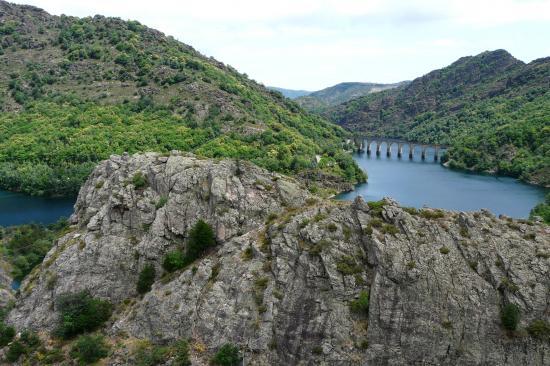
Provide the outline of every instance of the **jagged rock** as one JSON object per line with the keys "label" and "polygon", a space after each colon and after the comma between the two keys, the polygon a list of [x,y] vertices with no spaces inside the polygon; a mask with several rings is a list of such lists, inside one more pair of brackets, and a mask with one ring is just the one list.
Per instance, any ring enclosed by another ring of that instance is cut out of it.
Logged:
{"label": "jagged rock", "polygon": [[[168,156],[153,154],[113,156],[99,165],[81,189],[72,220],[74,227],[47,255],[43,264],[24,281],[19,299],[8,320],[20,329],[29,328],[52,331],[57,322],[55,298],[62,293],[84,289],[117,305],[114,317],[104,330],[113,338],[145,338],[161,344],[180,338],[191,338],[195,363],[207,363],[210,354],[227,341],[238,345],[245,351],[248,363],[264,365],[320,364],[331,365],[363,364],[376,365],[442,364],[453,365],[543,365],[550,357],[550,344],[530,337],[524,330],[533,319],[549,320],[550,231],[547,226],[497,218],[486,211],[471,213],[405,210],[389,198],[381,205],[370,205],[360,198],[351,203],[325,200],[312,196],[294,180],[242,162],[205,160],[175,152]],[[218,247],[185,269],[160,278],[164,253],[185,246],[190,226],[202,218],[215,229]],[[518,332],[511,334],[500,326],[500,310],[504,303],[518,304],[522,315]],[[151,291],[141,298],[135,293],[138,273],[148,262],[156,265],[158,277]],[[370,291],[369,313],[352,312],[350,305],[364,291]]]}
{"label": "jagged rock", "polygon": [[13,293],[12,295],[11,287],[12,279],[8,272],[8,267],[6,263],[0,260],[0,308],[4,307],[14,300]]}

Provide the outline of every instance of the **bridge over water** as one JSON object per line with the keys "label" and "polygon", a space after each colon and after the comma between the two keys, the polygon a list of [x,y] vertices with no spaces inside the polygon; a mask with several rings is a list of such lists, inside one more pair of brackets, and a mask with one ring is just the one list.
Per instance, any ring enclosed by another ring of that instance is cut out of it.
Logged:
{"label": "bridge over water", "polygon": [[404,147],[408,147],[407,151],[409,159],[413,159],[414,154],[420,154],[422,160],[426,159],[426,153],[428,149],[432,149],[434,152],[434,160],[436,161],[440,159],[441,153],[447,149],[447,146],[439,144],[426,144],[398,139],[379,137],[356,137],[349,143],[353,143],[355,151],[362,152],[366,151],[369,155],[375,152],[377,156],[380,156],[383,150],[385,149],[386,156],[390,157],[395,152],[400,159],[403,155]]}

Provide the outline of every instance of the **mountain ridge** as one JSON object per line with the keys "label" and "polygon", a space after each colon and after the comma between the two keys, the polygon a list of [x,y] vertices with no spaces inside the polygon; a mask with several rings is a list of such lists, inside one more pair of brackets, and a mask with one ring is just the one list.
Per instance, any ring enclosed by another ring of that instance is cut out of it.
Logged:
{"label": "mountain ridge", "polygon": [[290,89],[271,86],[268,86],[267,88],[281,93],[284,96],[290,99],[294,99],[311,94],[312,93],[314,93],[312,91],[302,90]]}
{"label": "mountain ridge", "polygon": [[450,145],[448,152],[449,166],[456,168],[490,172],[518,177],[526,181],[544,186],[550,186],[550,164],[548,120],[550,105],[550,65],[549,58],[541,58],[526,64],[516,59],[504,49],[461,58],[445,68],[435,70],[398,88],[358,98],[334,107],[324,112],[324,116],[353,132],[361,134],[401,138],[428,143],[437,143]]}
{"label": "mountain ridge", "polygon": [[[83,18],[50,15],[42,9],[0,2],[0,127],[0,188],[40,195],[74,195],[87,175],[99,161],[114,153],[152,151],[188,150],[205,156],[242,158],[276,171],[286,172],[323,171],[326,175],[345,181],[348,189],[356,182],[365,180],[365,175],[342,149],[342,141],[348,136],[345,131],[321,118],[307,114],[291,101],[253,81],[230,66],[202,55],[191,47],[137,22],[99,16]],[[323,181],[311,184],[322,188]],[[318,164],[316,154],[323,158]]]}
{"label": "mountain ridge", "polygon": [[390,84],[366,82],[343,82],[308,94],[308,95],[296,98],[296,102],[308,111],[322,114],[326,110],[331,107],[362,96],[381,91],[394,88],[407,83],[407,81]]}

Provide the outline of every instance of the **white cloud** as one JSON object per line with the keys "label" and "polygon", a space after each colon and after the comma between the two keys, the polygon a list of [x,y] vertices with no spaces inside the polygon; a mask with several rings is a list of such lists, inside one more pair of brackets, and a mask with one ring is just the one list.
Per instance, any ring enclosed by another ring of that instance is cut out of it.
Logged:
{"label": "white cloud", "polygon": [[487,49],[505,48],[524,60],[547,56],[550,25],[550,0],[280,0],[274,1],[242,0],[187,0],[125,1],[103,0],[87,1],[65,0],[11,0],[20,3],[29,3],[43,8],[52,13],[82,16],[99,14],[137,20],[189,44],[206,54],[227,63],[265,83],[285,87],[317,89],[343,80],[376,81],[395,81],[414,78],[434,68],[444,66],[461,56],[478,53]]}

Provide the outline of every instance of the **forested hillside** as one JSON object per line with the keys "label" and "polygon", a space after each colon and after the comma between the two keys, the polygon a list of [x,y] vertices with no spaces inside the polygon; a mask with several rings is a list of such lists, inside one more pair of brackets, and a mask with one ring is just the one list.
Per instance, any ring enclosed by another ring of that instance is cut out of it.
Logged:
{"label": "forested hillside", "polygon": [[[98,16],[81,19],[64,16],[52,16],[35,7],[14,5],[0,0],[0,188],[42,195],[74,194],[96,163],[114,153],[145,151],[166,152],[175,149],[190,151],[208,157],[232,157],[246,159],[271,170],[294,174],[317,170],[348,182],[364,180],[364,175],[350,157],[342,151],[341,142],[347,133],[319,117],[306,114],[296,104],[269,90],[228,66],[211,58],[206,58],[190,47],[136,22]],[[315,155],[323,156],[320,163],[316,163]]]}
{"label": "forested hillside", "polygon": [[419,142],[449,144],[448,158],[451,167],[493,172],[518,177],[526,181],[545,186],[550,186],[550,58],[539,59],[526,64],[514,58],[503,49],[470,57],[464,57],[445,68],[431,72],[402,87],[362,97],[337,106],[326,113],[332,120],[354,132],[370,135],[397,137]]}

